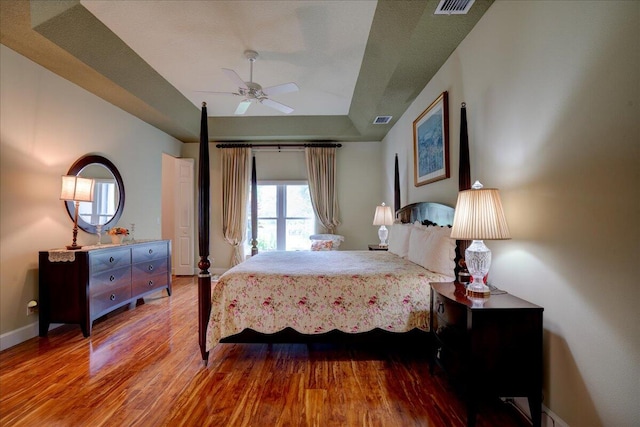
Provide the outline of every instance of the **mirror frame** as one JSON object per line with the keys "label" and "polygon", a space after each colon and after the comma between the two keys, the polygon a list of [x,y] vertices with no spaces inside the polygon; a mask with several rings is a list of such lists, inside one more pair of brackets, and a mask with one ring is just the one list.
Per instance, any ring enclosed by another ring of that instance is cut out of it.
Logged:
{"label": "mirror frame", "polygon": [[[97,155],[85,155],[77,160],[70,168],[67,174],[77,176],[86,167],[92,164],[100,164],[111,172],[115,179],[118,187],[119,197],[118,205],[114,215],[109,221],[102,226],[103,233],[110,228],[116,225],[123,212],[125,199],[125,192],[122,178],[118,170],[114,164],[103,156]],[[82,219],[78,217],[78,227],[88,233],[97,234],[96,226],[88,223]],[[65,201],[66,210],[73,223],[75,212],[75,203],[72,201]]]}

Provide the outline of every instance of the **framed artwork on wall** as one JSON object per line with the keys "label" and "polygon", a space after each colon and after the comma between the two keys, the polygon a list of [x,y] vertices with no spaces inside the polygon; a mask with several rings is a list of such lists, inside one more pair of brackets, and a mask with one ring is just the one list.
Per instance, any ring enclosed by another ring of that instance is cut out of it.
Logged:
{"label": "framed artwork on wall", "polygon": [[436,98],[413,123],[414,172],[414,183],[416,187],[450,177],[449,163],[448,94],[446,90]]}

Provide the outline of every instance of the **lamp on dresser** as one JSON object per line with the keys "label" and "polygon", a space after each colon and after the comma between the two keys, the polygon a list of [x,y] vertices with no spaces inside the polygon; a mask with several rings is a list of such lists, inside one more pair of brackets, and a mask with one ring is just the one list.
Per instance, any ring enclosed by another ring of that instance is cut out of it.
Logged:
{"label": "lamp on dresser", "polygon": [[81,201],[92,202],[93,200],[94,186],[95,181],[93,179],[83,178],[72,175],[62,176],[62,188],[60,198],[62,200],[75,202],[75,209],[73,235],[73,240],[71,245],[65,246],[69,250],[76,250],[81,248],[83,246],[77,245],[78,222],[79,206]]}
{"label": "lamp on dresser", "polygon": [[387,247],[388,230],[386,227],[388,224],[389,226],[393,224],[393,217],[392,212],[390,206],[386,206],[384,202],[381,205],[377,206],[375,212],[373,221],[373,225],[380,226],[378,234],[380,240],[379,247]]}
{"label": "lamp on dresser", "polygon": [[470,189],[459,192],[454,217],[451,238],[461,240],[473,240],[472,244],[465,250],[465,259],[467,267],[473,279],[467,288],[467,295],[476,298],[488,298],[491,290],[484,284],[484,278],[489,271],[491,263],[491,252],[482,240],[501,240],[510,239],[510,233],[507,225],[498,189],[484,188],[480,182],[476,181]]}

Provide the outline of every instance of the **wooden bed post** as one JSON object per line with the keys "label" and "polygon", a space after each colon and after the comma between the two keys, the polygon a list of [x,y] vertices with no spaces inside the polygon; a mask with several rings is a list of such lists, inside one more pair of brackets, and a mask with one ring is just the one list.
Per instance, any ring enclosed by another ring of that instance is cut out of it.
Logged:
{"label": "wooden bed post", "polygon": [[[469,146],[467,124],[466,103],[462,101],[461,106],[460,144],[459,169],[459,191],[467,190],[471,188],[470,165],[470,161]],[[463,267],[466,269],[466,265],[464,263],[465,252],[471,242],[467,240],[459,240],[457,244],[462,265],[457,266],[456,271]]]}
{"label": "wooden bed post", "polygon": [[253,155],[252,158],[251,186],[251,232],[252,236],[251,245],[251,257],[258,254],[257,242],[258,222],[257,189],[257,185],[256,162],[255,155]]}
{"label": "wooden bed post", "polygon": [[401,209],[401,199],[400,184],[399,169],[398,156],[396,152],[395,156],[394,177],[394,219],[396,219],[397,212]]}
{"label": "wooden bed post", "polygon": [[198,196],[199,251],[200,259],[198,263],[199,272],[198,277],[198,310],[199,344],[204,366],[207,366],[209,353],[206,349],[206,335],[211,306],[211,276],[209,271],[210,263],[209,259],[210,201],[210,175],[207,114],[206,103],[203,101],[202,106],[199,157]]}

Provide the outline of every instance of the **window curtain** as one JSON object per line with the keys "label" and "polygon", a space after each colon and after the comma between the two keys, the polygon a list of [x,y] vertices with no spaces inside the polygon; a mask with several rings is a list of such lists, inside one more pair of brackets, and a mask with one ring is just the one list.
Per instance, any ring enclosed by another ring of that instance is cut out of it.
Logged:
{"label": "window curtain", "polygon": [[336,169],[336,147],[305,147],[305,155],[308,177],[311,202],[316,216],[328,233],[335,234],[337,226],[340,225],[338,204],[335,179]]}
{"label": "window curtain", "polygon": [[247,229],[247,205],[250,183],[250,170],[251,148],[222,148],[222,210],[223,234],[225,241],[233,247],[233,251],[231,263],[232,267],[244,261],[244,251],[243,244]]}

